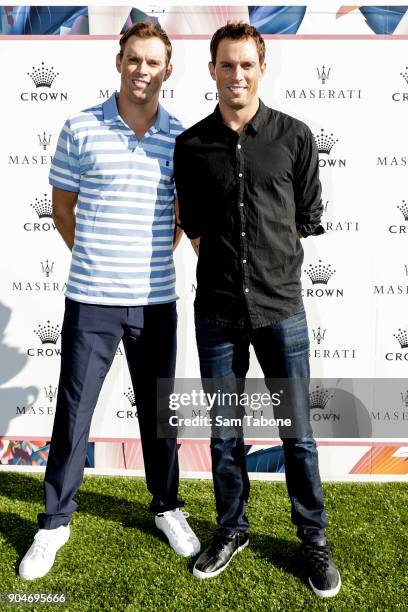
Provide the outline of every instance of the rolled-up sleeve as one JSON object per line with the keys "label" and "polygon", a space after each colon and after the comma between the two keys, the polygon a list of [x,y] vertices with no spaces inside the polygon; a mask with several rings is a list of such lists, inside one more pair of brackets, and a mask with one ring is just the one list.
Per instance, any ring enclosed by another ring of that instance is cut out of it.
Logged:
{"label": "rolled-up sleeve", "polygon": [[62,129],[60,134],[50,170],[49,177],[49,183],[53,186],[66,191],[75,192],[79,192],[80,178],[80,164],[78,146],[71,129],[69,120],[67,120]]}
{"label": "rolled-up sleeve", "polygon": [[176,141],[174,155],[174,173],[179,209],[179,225],[185,232],[189,239],[195,239],[201,237],[203,224],[203,213],[200,194],[200,185],[199,178],[194,168],[194,161],[193,156],[189,151],[188,145],[184,139],[184,133],[175,139]]}
{"label": "rolled-up sleeve", "polygon": [[321,199],[321,185],[319,177],[319,160],[317,147],[310,129],[306,127],[306,135],[300,148],[296,162],[294,181],[294,192],[296,208],[296,226],[298,231],[305,237],[312,235],[319,235],[325,232],[320,222],[323,211],[323,207]]}

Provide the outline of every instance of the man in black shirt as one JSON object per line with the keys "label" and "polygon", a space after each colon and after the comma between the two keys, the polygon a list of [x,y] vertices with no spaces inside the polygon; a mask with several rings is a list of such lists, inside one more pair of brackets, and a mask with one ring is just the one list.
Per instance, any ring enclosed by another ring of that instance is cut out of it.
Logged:
{"label": "man in black shirt", "polygon": [[[322,210],[317,148],[309,128],[299,120],[265,106],[258,98],[258,84],[266,69],[264,41],[254,27],[242,23],[229,23],[214,34],[211,43],[210,73],[217,86],[219,103],[214,112],[178,137],[175,150],[175,176],[180,212],[180,225],[191,240],[198,255],[195,313],[197,343],[204,388],[213,380],[222,380],[223,391],[240,391],[249,366],[249,345],[253,345],[267,382],[272,378],[298,380],[291,407],[297,434],[283,438],[286,480],[292,507],[292,518],[302,543],[301,551],[313,592],[323,597],[336,595],[341,586],[340,575],[332,560],[330,546],[324,537],[327,525],[316,447],[309,421],[309,341],[300,283],[303,254],[300,238],[323,233],[320,221]],[[212,433],[211,448],[214,485],[219,527],[210,546],[196,561],[193,572],[199,578],[215,577],[226,568],[232,557],[249,544],[246,510],[249,490],[243,435],[222,436]]]}

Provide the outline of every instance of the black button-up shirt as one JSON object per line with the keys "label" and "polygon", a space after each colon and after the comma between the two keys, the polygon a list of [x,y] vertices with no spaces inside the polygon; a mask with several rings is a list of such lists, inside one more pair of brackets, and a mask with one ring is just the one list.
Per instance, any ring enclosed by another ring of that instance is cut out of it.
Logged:
{"label": "black button-up shirt", "polygon": [[304,236],[322,233],[324,229],[320,225],[322,210],[317,148],[311,131],[302,121],[265,106],[261,101],[257,112],[240,134],[223,124],[218,105],[213,113],[178,136],[175,149],[175,179],[180,211],[180,224],[190,239],[200,237],[195,311],[201,317],[225,326],[258,328],[285,319],[299,311],[302,305],[300,276],[304,253],[297,231]]}

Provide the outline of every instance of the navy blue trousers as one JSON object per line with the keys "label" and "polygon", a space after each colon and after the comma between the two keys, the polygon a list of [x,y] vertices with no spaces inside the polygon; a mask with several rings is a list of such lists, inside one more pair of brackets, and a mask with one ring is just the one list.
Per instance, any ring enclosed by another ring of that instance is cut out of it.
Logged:
{"label": "navy blue trousers", "polygon": [[91,305],[74,301],[66,298],[65,312],[61,336],[61,368],[54,424],[44,483],[45,512],[38,515],[39,528],[50,529],[69,524],[72,513],[79,507],[73,499],[82,482],[91,421],[102,385],[116,353],[120,340],[123,342],[136,400],[144,460],[147,486],[153,498],[150,507],[153,512],[161,512],[179,507],[183,502],[177,498],[179,479],[177,440],[157,438],[157,378],[169,379],[170,387],[175,375],[177,314],[175,302],[156,305],[128,307]]}
{"label": "navy blue trousers", "polygon": [[[246,332],[238,329],[230,329],[196,317],[196,334],[204,391],[213,392],[211,378],[222,383],[224,393],[243,393],[242,383],[249,368],[249,347],[252,343],[268,385],[268,379],[290,379],[293,391],[290,416],[297,434],[282,438],[285,462],[286,483],[291,503],[291,518],[297,529],[298,536],[304,541],[316,541],[322,539],[328,523],[323,501],[323,494],[318,464],[318,455],[310,423],[310,410],[308,390],[310,373],[309,364],[309,344],[307,324],[304,310],[281,322]],[[249,527],[246,511],[249,497],[250,485],[246,465],[244,437],[211,438],[212,465],[218,524],[227,532],[246,532]]]}

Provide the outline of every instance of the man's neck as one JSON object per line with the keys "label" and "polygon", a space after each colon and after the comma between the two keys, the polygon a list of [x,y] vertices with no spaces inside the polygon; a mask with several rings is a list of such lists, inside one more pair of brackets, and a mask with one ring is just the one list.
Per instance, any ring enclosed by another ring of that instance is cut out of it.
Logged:
{"label": "man's neck", "polygon": [[240,109],[232,109],[226,105],[220,100],[219,103],[220,114],[224,123],[233,130],[240,133],[248,122],[254,117],[259,107],[259,97],[253,100],[250,106]]}
{"label": "man's neck", "polygon": [[155,122],[158,110],[158,100],[154,99],[146,104],[137,104],[130,101],[120,92],[117,99],[117,103],[119,114],[123,120],[134,132],[139,140],[141,139],[146,132]]}

